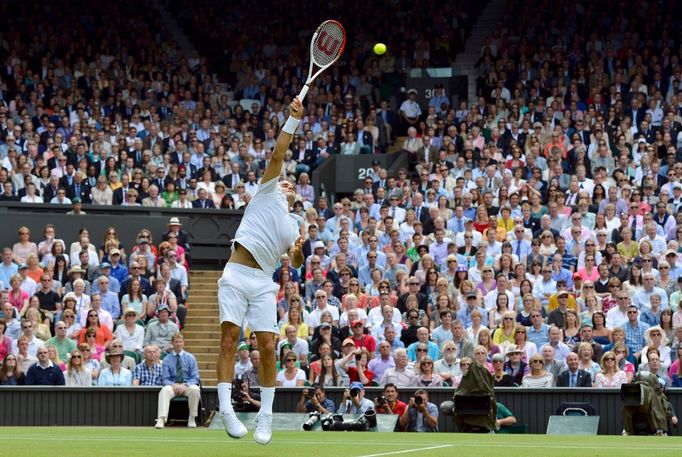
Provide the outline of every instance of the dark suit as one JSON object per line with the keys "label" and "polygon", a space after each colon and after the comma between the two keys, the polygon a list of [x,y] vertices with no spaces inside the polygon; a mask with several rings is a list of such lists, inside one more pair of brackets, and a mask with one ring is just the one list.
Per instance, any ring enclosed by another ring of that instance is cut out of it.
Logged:
{"label": "dark suit", "polygon": [[227,189],[234,189],[235,185],[240,181],[244,181],[245,180],[245,176],[240,174],[235,175],[233,174],[227,174],[222,178],[222,182],[226,185]]}
{"label": "dark suit", "polygon": [[48,186],[44,189],[43,194],[43,198],[44,202],[48,202],[49,203],[52,199],[53,198],[57,196],[57,191],[63,188],[59,187],[57,189],[53,189],[52,186]]}
{"label": "dark suit", "polygon": [[212,199],[205,199],[203,203],[203,205],[201,200],[198,199],[192,202],[192,207],[195,208],[216,208]]}
{"label": "dark suit", "polygon": [[75,198],[80,198],[82,203],[91,203],[90,191],[90,187],[83,181],[79,186],[78,192],[76,189],[76,182],[74,181],[73,185],[68,188],[67,193],[68,197],[72,200]]}
{"label": "dark suit", "polygon": [[[592,387],[592,382],[590,374],[586,371],[581,369],[577,369],[576,387],[582,387],[587,388]],[[571,371],[567,370],[558,375],[556,383],[556,387],[570,387],[570,380],[569,375]]]}

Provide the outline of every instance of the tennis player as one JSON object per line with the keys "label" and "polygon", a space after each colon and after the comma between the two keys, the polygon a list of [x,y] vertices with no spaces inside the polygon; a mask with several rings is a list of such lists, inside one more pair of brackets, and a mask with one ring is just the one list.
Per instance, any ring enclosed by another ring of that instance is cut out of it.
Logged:
{"label": "tennis player", "polygon": [[280,333],[277,324],[276,295],[280,285],[273,282],[272,277],[281,256],[288,252],[294,267],[298,268],[303,262],[302,246],[305,240],[300,235],[301,218],[289,212],[289,208],[293,206],[296,194],[295,187],[287,181],[278,182],[283,160],[303,113],[302,105],[297,96],[290,105],[290,115],[278,137],[272,157],[263,174],[259,188],[248,205],[235,236],[231,256],[218,283],[218,297],[221,325],[221,347],[217,366],[220,413],[228,435],[234,438],[243,438],[247,433],[247,429],[235,415],[231,402],[232,383],[236,350],[242,324],[246,321],[256,334],[261,358],[258,375],[261,387],[261,408],[258,414],[254,439],[257,443],[265,445],[270,442],[272,434],[272,410],[277,372],[275,354],[275,335]]}

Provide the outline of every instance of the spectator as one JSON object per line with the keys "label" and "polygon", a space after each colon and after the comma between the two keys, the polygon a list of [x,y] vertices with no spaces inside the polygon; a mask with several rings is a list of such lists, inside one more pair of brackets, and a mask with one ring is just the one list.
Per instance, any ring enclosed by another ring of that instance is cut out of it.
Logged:
{"label": "spectator", "polygon": [[156,345],[149,345],[144,348],[143,359],[135,368],[132,375],[132,386],[162,386],[162,365],[159,360],[161,351]]}
{"label": "spectator", "polygon": [[573,388],[578,387],[592,387],[592,382],[590,374],[584,370],[578,368],[580,362],[578,354],[571,352],[566,358],[568,369],[559,375],[556,382],[556,387],[569,387]]}
{"label": "spectator", "polygon": [[0,368],[0,385],[23,385],[25,381],[24,374],[19,367],[17,356],[10,353],[4,356]]}
{"label": "spectator", "polygon": [[122,342],[123,350],[133,352],[142,353],[145,333],[145,330],[143,326],[138,324],[137,320],[138,318],[136,309],[128,308],[123,312],[124,325],[118,325],[114,333],[114,337]]}
{"label": "spectator", "polygon": [[75,349],[69,353],[68,362],[68,368],[64,371],[65,385],[68,386],[92,386],[92,372],[84,365],[83,356],[78,349]]}
{"label": "spectator", "polygon": [[26,385],[65,385],[65,380],[62,371],[56,366],[52,362],[49,358],[49,353],[47,347],[41,347],[37,352],[38,361],[31,366],[26,373],[25,382]]}
{"label": "spectator", "polygon": [[71,353],[77,349],[76,343],[68,337],[66,323],[62,321],[55,322],[55,336],[46,341],[46,345],[54,346],[57,350],[58,355],[60,360],[68,360]]}
{"label": "spectator", "polygon": [[173,347],[172,338],[179,333],[179,329],[177,325],[169,319],[170,313],[170,308],[166,305],[162,305],[157,309],[158,319],[149,323],[146,329],[144,344],[145,347],[151,344],[159,347],[163,351],[168,351]]}
{"label": "spectator", "polygon": [[113,351],[107,352],[105,356],[105,360],[110,366],[101,370],[97,382],[98,386],[108,387],[131,386],[132,384],[132,373],[126,368],[122,366],[124,356],[123,352]]}
{"label": "spectator", "polygon": [[416,376],[412,368],[408,363],[408,357],[405,349],[398,349],[394,351],[393,356],[395,364],[395,367],[386,369],[382,378],[380,379],[379,384],[383,386],[389,384],[393,384],[400,388],[401,387],[410,387],[416,385]]}

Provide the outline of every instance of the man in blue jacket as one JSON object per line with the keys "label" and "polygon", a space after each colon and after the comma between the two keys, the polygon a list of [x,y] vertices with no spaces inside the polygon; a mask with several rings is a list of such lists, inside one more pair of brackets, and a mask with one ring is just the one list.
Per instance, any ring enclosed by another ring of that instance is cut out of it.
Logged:
{"label": "man in blue jacket", "polygon": [[163,387],[159,393],[157,421],[155,426],[158,430],[164,428],[168,413],[171,399],[177,396],[186,396],[189,404],[189,416],[187,426],[191,428],[197,428],[195,418],[198,414],[198,407],[200,399],[199,374],[195,357],[184,350],[184,336],[178,332],[172,339],[173,351],[164,358],[162,365],[162,381]]}
{"label": "man in blue jacket", "polygon": [[55,366],[49,358],[48,350],[47,347],[42,347],[37,350],[38,362],[34,364],[28,369],[25,380],[25,385],[65,385],[65,380],[62,372],[59,367]]}

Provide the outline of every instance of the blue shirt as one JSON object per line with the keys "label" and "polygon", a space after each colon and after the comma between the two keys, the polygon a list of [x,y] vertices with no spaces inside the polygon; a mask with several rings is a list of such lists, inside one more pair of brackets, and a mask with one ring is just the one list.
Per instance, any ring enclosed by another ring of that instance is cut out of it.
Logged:
{"label": "blue shirt", "polygon": [[[429,340],[428,344],[427,355],[434,361],[439,359],[439,349],[437,344]],[[419,343],[418,341],[413,343],[408,347],[407,351],[408,359],[413,362],[416,361],[416,348]]]}
{"label": "blue shirt", "polygon": [[162,385],[171,385],[175,383],[176,377],[176,370],[177,358],[180,358],[183,369],[184,384],[191,385],[199,385],[199,373],[195,357],[191,354],[183,350],[179,355],[174,352],[169,354],[163,359],[162,366]]}
{"label": "blue shirt", "polygon": [[101,308],[109,312],[114,320],[117,320],[121,314],[120,303],[117,295],[111,291],[108,291],[105,293],[100,292],[102,300]]}
{"label": "blue shirt", "polygon": [[536,330],[534,326],[527,327],[527,333],[528,341],[535,343],[536,347],[539,348],[548,343],[549,339],[548,335],[549,327],[548,325],[543,323],[540,330]]}
{"label": "blue shirt", "polygon": [[488,312],[480,307],[476,307],[473,309],[469,310],[468,306],[461,309],[457,314],[457,319],[462,322],[463,325],[466,329],[472,326],[471,314],[474,310],[478,310],[482,316],[482,325],[487,327],[488,317]]}
{"label": "blue shirt", "polygon": [[629,320],[624,324],[625,338],[625,344],[628,348],[630,354],[639,353],[646,344],[645,333],[649,326],[649,325],[639,320],[637,325],[633,327]]}
{"label": "blue shirt", "polygon": [[115,278],[120,282],[118,283],[123,283],[128,277],[129,272],[126,266],[120,263],[115,267],[112,265],[111,267],[110,276]]}
{"label": "blue shirt", "polygon": [[3,288],[6,290],[10,288],[10,278],[18,273],[18,267],[15,263],[11,263],[8,267],[3,261],[0,265],[0,281],[2,281]]}
{"label": "blue shirt", "polygon": [[110,368],[106,368],[101,371],[97,381],[98,386],[132,386],[132,373],[127,369],[121,366],[119,374],[113,374]]}

